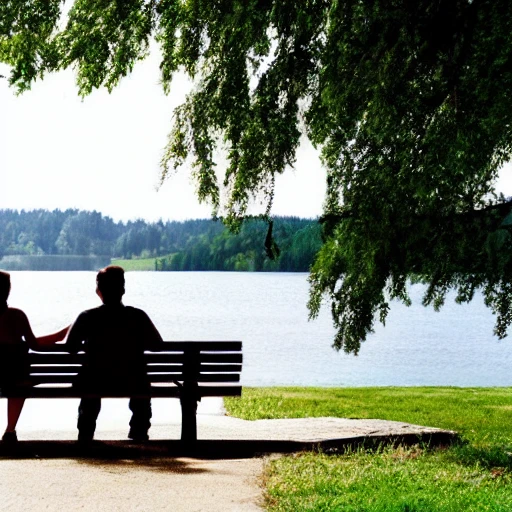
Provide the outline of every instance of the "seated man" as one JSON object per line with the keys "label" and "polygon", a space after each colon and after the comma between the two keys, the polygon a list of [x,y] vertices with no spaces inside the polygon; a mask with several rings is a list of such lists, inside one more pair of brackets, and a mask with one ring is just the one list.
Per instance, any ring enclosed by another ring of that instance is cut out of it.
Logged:
{"label": "seated man", "polygon": [[[139,392],[149,385],[146,375],[146,367],[143,354],[145,350],[157,349],[161,347],[162,339],[158,331],[146,313],[139,309],[123,305],[122,298],[125,292],[124,270],[117,266],[108,266],[97,273],[97,293],[103,303],[99,307],[82,312],[71,327],[66,342],[63,346],[64,350],[74,353],[84,351],[86,355],[84,364],[78,377],[77,385],[82,389],[98,393],[117,390]],[[151,403],[149,398],[131,398],[129,404],[132,415],[128,437],[136,441],[147,441],[151,415]],[[101,398],[83,398],[80,403],[78,421],[78,441],[87,442],[93,439],[97,419],[101,406]]]}

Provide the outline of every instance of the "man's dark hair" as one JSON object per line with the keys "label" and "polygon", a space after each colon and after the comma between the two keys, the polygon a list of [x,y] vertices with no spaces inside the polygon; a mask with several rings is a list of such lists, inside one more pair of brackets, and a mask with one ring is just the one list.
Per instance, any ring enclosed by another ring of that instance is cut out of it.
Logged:
{"label": "man's dark hair", "polygon": [[0,271],[0,303],[6,302],[10,292],[11,287],[10,274],[6,272],[2,271]]}
{"label": "man's dark hair", "polygon": [[120,301],[125,291],[124,269],[119,266],[112,265],[104,268],[99,271],[96,278],[97,286],[103,297],[104,302],[115,302]]}

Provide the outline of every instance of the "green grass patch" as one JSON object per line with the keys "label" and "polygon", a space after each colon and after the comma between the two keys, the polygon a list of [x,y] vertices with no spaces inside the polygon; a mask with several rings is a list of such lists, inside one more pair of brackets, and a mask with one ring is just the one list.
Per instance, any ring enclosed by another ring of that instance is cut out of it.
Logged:
{"label": "green grass patch", "polygon": [[141,258],[139,259],[113,259],[111,264],[120,266],[126,271],[155,271],[155,258]]}
{"label": "green grass patch", "polygon": [[298,418],[303,417],[333,417],[395,420],[427,426],[456,430],[465,438],[476,444],[487,443],[495,444],[512,441],[512,388],[395,387],[383,387],[381,388],[244,388],[242,398],[225,398],[225,404],[229,414],[246,419]]}
{"label": "green grass patch", "polygon": [[464,511],[512,511],[511,473],[502,471],[489,471],[477,465],[465,465],[445,459],[440,452],[430,453],[417,448],[409,449],[385,449],[377,454],[363,451],[343,456],[331,456],[320,454],[304,454],[280,458],[272,463],[266,476],[266,497],[267,509],[273,511],[366,511],[370,512],[399,511],[403,512],[424,511],[449,512]]}
{"label": "green grass patch", "polygon": [[360,451],[341,455],[329,455],[308,453],[280,458],[270,463],[265,476],[267,508],[272,511],[369,511],[373,512],[454,511],[512,511],[512,388],[467,388],[433,387],[387,388],[244,388],[243,398],[224,399],[228,414],[248,419],[313,417],[378,418],[454,430],[459,432],[464,442],[445,449],[434,450],[418,446],[411,448],[385,448],[375,451]]}

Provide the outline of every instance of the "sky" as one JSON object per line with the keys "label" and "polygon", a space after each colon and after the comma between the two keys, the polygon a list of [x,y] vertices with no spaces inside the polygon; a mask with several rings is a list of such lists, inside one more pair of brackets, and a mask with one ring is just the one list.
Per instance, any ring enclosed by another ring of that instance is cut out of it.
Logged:
{"label": "sky", "polygon": [[[84,99],[79,97],[73,70],[68,70],[47,76],[43,81],[36,82],[31,90],[18,97],[5,79],[0,79],[0,169],[2,180],[0,188],[0,208],[33,210],[37,208],[54,209],[74,208],[98,211],[118,221],[141,219],[149,221],[207,218],[211,215],[211,206],[199,203],[195,195],[195,186],[190,177],[190,169],[184,168],[170,178],[158,189],[160,171],[159,164],[171,126],[173,109],[182,102],[189,87],[186,79],[180,75],[174,80],[170,95],[165,96],[159,81],[159,54],[154,50],[147,59],[137,64],[132,74],[124,79],[110,95],[106,89],[97,90]],[[277,178],[273,214],[313,218],[321,214],[325,193],[325,172],[315,150],[306,142],[298,149],[296,165]],[[502,171],[496,189],[512,197],[512,168],[508,164]],[[249,213],[261,213],[264,209],[256,203]],[[8,76],[8,68],[0,63],[0,74]]]}
{"label": "sky", "polygon": [[[0,190],[0,208],[33,210],[37,208],[58,209],[74,208],[98,211],[118,221],[144,219],[148,221],[208,218],[211,214],[211,206],[199,203],[195,196],[195,185],[190,178],[190,169],[184,168],[170,178],[157,190],[160,173],[159,165],[171,126],[173,109],[182,102],[189,86],[184,76],[177,77],[169,95],[165,95],[159,82],[159,55],[155,52],[144,61],[137,64],[132,74],[124,79],[110,95],[106,89],[95,91],[85,99],[79,98],[73,70],[60,72],[35,83],[31,90],[17,97],[5,78],[0,80],[0,168],[2,179]],[[277,178],[273,214],[313,218],[321,214],[325,193],[325,172],[315,150],[306,143],[298,151],[296,165]],[[255,202],[250,213],[261,213],[264,209]],[[8,76],[8,68],[0,63],[0,74]]]}

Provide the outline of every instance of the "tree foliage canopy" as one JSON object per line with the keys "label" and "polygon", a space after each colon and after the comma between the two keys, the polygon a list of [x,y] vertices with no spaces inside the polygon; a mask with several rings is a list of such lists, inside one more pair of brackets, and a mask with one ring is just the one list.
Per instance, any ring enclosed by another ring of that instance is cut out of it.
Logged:
{"label": "tree foliage canopy", "polygon": [[[377,318],[385,319],[390,298],[409,302],[406,285],[410,278],[429,284],[423,302],[440,308],[449,289],[458,289],[457,301],[470,301],[477,289],[482,289],[487,304],[497,314],[496,335],[503,337],[512,319],[511,205],[493,192],[498,171],[510,158],[512,117],[512,2],[505,0],[330,0],[74,0],[65,25],[59,27],[62,0],[4,0],[0,5],[0,60],[12,65],[10,84],[22,92],[46,72],[74,66],[80,93],[86,95],[95,87],[113,88],[148,52],[153,37],[161,44],[162,87],[168,92],[175,72],[184,71],[194,79],[195,87],[176,112],[162,164],[162,177],[186,162],[192,165],[200,199],[210,201],[216,214],[221,210],[228,225],[237,226],[244,217],[251,197],[264,195],[270,215],[276,175],[292,164],[303,133],[320,149],[327,176],[324,221],[324,243],[311,270],[310,312],[316,315],[324,298],[329,300],[337,333],[334,346],[356,354]],[[226,151],[228,166],[219,171],[213,158],[218,147]],[[223,204],[221,188],[228,192]]]}

